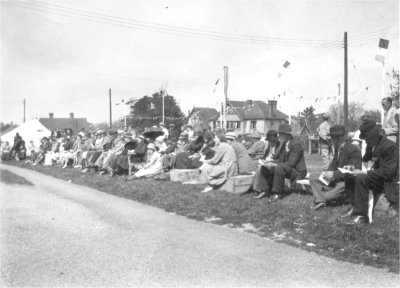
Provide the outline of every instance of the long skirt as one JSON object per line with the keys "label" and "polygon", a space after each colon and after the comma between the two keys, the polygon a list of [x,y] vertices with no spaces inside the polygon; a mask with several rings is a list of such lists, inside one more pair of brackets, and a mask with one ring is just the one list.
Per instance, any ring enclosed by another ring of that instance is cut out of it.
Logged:
{"label": "long skirt", "polygon": [[206,163],[201,167],[201,174],[204,174],[205,178],[206,178],[209,185],[214,186],[219,186],[225,183],[228,178],[232,176],[238,175],[238,171],[237,162],[229,162],[227,163],[220,164],[216,165],[213,165]]}

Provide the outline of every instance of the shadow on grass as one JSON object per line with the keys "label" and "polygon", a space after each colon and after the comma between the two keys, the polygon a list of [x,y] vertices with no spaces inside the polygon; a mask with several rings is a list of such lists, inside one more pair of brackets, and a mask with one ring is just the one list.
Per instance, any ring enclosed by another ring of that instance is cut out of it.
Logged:
{"label": "shadow on grass", "polygon": [[9,162],[9,164],[38,171],[65,180],[70,180],[74,183],[91,187],[110,194],[158,207],[168,212],[188,217],[192,219],[205,221],[238,229],[265,237],[334,258],[355,263],[361,263],[381,268],[387,268],[392,272],[399,273],[399,223],[398,218],[385,215],[375,218],[374,223],[370,225],[346,225],[344,220],[338,216],[347,210],[349,206],[330,206],[320,211],[310,210],[313,199],[311,194],[292,193],[280,201],[273,203],[268,203],[267,198],[255,200],[250,193],[240,196],[222,191],[214,191],[207,193],[199,193],[205,185],[185,185],[167,181],[143,180],[125,181],[125,176],[112,177],[90,173],[85,174],[75,169],[63,169],[56,167],[26,165],[19,162]]}
{"label": "shadow on grass", "polygon": [[33,186],[33,183],[32,183],[26,179],[13,173],[9,171],[4,169],[0,169],[0,181],[6,184],[11,184],[24,185]]}

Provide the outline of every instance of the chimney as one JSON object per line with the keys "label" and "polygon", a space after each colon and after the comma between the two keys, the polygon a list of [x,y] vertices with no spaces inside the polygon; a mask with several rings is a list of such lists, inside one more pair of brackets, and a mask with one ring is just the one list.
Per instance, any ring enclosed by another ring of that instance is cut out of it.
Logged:
{"label": "chimney", "polygon": [[277,101],[275,100],[268,100],[268,107],[269,115],[271,116],[275,115],[276,110],[277,106]]}
{"label": "chimney", "polygon": [[49,118],[52,119],[54,118],[54,113],[49,113]]}
{"label": "chimney", "polygon": [[70,113],[70,118],[73,119],[74,119],[74,113]]}
{"label": "chimney", "polygon": [[246,100],[246,104],[247,108],[251,108],[252,106],[252,100]]}

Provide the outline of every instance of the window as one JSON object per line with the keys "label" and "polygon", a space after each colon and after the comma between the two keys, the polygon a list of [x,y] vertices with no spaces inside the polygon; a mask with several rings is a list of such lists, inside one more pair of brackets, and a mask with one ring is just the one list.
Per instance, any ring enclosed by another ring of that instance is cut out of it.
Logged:
{"label": "window", "polygon": [[238,121],[227,121],[227,129],[231,130],[235,130],[239,128],[240,128],[240,123],[242,122]]}
{"label": "window", "polygon": [[251,121],[250,124],[250,129],[255,129],[256,127],[256,125],[257,121]]}

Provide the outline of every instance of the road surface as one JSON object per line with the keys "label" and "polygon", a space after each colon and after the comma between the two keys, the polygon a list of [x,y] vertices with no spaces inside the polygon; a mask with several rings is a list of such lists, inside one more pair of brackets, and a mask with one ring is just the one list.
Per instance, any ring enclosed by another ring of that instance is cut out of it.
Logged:
{"label": "road surface", "polygon": [[221,226],[192,220],[132,201],[80,186],[32,171],[0,164],[0,168],[6,169],[24,177],[36,185],[32,186],[1,185],[1,286],[44,286],[48,287],[75,286],[145,286],[150,287],[169,286],[192,287],[202,286],[327,287],[398,287],[400,277],[380,269],[338,261],[251,234]]}

